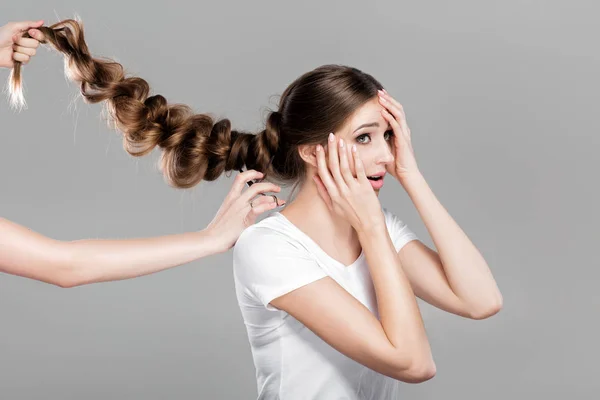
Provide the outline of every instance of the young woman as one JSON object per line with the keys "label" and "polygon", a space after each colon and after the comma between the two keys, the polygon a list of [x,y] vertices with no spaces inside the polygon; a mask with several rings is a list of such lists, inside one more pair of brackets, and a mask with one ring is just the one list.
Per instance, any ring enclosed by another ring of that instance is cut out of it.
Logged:
{"label": "young woman", "polygon": [[[0,217],[0,272],[31,278],[63,287],[69,287],[98,282],[127,279],[156,272],[190,262],[209,255],[226,251],[232,247],[243,229],[255,222],[258,215],[277,206],[277,199],[273,196],[264,196],[254,200],[255,196],[269,192],[279,192],[280,188],[270,183],[258,183],[242,193],[246,182],[263,177],[262,173],[255,171],[247,171],[238,175],[222,206],[209,226],[202,231],[152,238],[121,240],[82,240],[70,242],[63,242],[51,239]],[[0,67],[9,68],[13,67],[14,60],[27,62],[39,44],[38,40],[15,37],[20,33],[29,29],[41,26],[42,21],[34,22],[13,22],[0,27]]]}
{"label": "young woman", "polygon": [[[418,168],[411,145],[411,136],[402,107],[373,77],[354,68],[336,65],[321,66],[299,77],[284,90],[277,109],[268,116],[265,130],[255,134],[232,130],[228,119],[216,121],[204,114],[193,114],[187,106],[169,105],[161,95],[148,97],[148,82],[136,77],[125,77],[121,64],[92,58],[85,43],[81,27],[76,21],[68,20],[41,30],[40,40],[46,41],[66,56],[67,74],[80,83],[82,96],[89,102],[104,101],[129,150],[143,155],[157,145],[163,148],[163,165],[166,177],[174,186],[187,187],[243,166],[261,171],[274,180],[299,185],[296,198],[283,210],[243,231],[234,248],[234,272],[237,296],[253,353],[260,399],[397,399],[399,382],[422,382],[434,376],[436,368],[416,300],[416,296],[441,309],[467,318],[482,319],[499,312],[503,299],[485,259],[436,198]],[[393,178],[407,191],[435,244],[437,252],[424,245],[398,217],[381,207],[377,197],[384,183]],[[16,67],[12,92],[18,95],[20,74]]]}

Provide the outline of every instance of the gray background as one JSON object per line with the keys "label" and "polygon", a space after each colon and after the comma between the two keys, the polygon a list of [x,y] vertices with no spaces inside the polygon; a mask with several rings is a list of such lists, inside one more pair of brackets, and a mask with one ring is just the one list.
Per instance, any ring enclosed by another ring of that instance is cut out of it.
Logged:
{"label": "gray background", "polygon": [[[588,399],[596,396],[599,327],[597,176],[599,69],[600,5],[591,1],[412,1],[368,2],[195,1],[191,2],[59,1],[1,2],[1,21],[44,18],[49,24],[78,14],[85,24],[88,44],[95,55],[114,57],[171,101],[187,103],[196,110],[230,117],[237,128],[260,129],[265,112],[287,85],[300,74],[324,63],[355,65],[378,78],[405,107],[419,165],[434,192],[487,258],[505,298],[504,310],[489,320],[471,322],[422,304],[422,310],[438,369],[437,377],[421,385],[405,385],[404,399]],[[6,275],[0,276],[0,398],[5,399],[251,399],[256,397],[253,362],[233,288],[230,252],[164,272],[132,280],[67,289]],[[228,177],[184,191],[168,188],[156,168],[158,153],[136,160],[122,150],[119,134],[105,127],[98,105],[88,106],[78,98],[76,86],[64,80],[61,58],[55,52],[41,51],[25,69],[27,111],[16,113],[0,98],[0,215],[57,239],[146,237],[199,229],[209,222],[232,182]],[[432,243],[415,209],[399,184],[388,184],[381,196],[382,203],[403,218],[427,244]],[[1,70],[0,78],[7,79],[9,70]]]}

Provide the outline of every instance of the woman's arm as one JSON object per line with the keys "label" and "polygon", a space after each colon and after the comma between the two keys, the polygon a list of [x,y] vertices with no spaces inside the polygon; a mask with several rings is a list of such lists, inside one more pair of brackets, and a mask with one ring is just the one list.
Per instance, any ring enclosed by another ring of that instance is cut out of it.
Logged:
{"label": "woman's arm", "polygon": [[[321,148],[317,146],[317,160],[320,180],[316,181],[321,193],[333,212],[345,216],[356,230],[368,264],[376,294],[380,320],[375,317],[367,308],[329,277],[324,278],[295,290],[272,301],[272,305],[287,312],[300,321],[330,345],[349,357],[376,371],[399,380],[415,383],[425,381],[435,375],[435,367],[426,333],[416,299],[387,230],[380,204],[366,176],[358,154],[348,154],[344,148],[340,148],[338,164],[338,151],[335,140],[329,144],[330,175],[325,164],[325,157]],[[357,178],[353,177],[349,167],[348,155],[355,164]]]}
{"label": "woman's arm", "polygon": [[398,380],[411,383],[418,383],[430,379],[435,375],[436,369],[418,306],[410,285],[402,270],[397,254],[385,227],[364,232],[361,236],[361,243],[368,262],[375,289],[380,316],[380,320],[329,276],[297,289],[272,301],[271,304],[293,316],[331,346],[345,355],[373,370]]}
{"label": "woman's arm", "polygon": [[484,319],[496,314],[502,307],[502,296],[488,265],[479,251],[437,199],[423,178],[415,176],[412,180],[406,180],[403,184],[416,207],[437,249],[439,254],[421,244],[407,246],[402,262],[405,272],[409,276],[415,291],[421,298],[442,309],[473,319]]}
{"label": "woman's arm", "polygon": [[63,242],[46,237],[27,228],[1,218],[0,223],[0,271],[49,283],[62,287],[71,287],[90,283],[131,278],[152,273],[183,264],[219,251],[220,245],[217,238],[213,238],[208,230],[154,238],[119,240],[81,240],[69,242]]}
{"label": "woman's arm", "polygon": [[393,174],[400,182],[409,195],[421,217],[439,253],[418,242],[408,246],[402,259],[402,264],[418,296],[442,309],[464,316],[476,319],[482,319],[498,313],[502,306],[502,296],[487,264],[481,254],[465,233],[449,214],[436,197],[417,167],[411,142],[411,136],[402,106],[385,91],[379,94],[380,104],[386,108],[381,113],[394,129],[394,143],[395,159]]}
{"label": "woman's arm", "polygon": [[5,219],[0,219],[0,272],[31,278],[63,287],[70,287],[92,283],[127,279],[153,273],[184,264],[209,255],[223,252],[232,247],[242,230],[254,223],[258,215],[274,208],[278,205],[272,196],[261,196],[250,203],[255,196],[267,192],[280,192],[280,187],[270,183],[257,183],[242,193],[245,183],[263,177],[261,173],[254,171],[246,171],[236,177],[234,184],[217,214],[209,226],[201,231],[152,238],[117,240],[94,240],[90,239],[64,242],[51,239]]}

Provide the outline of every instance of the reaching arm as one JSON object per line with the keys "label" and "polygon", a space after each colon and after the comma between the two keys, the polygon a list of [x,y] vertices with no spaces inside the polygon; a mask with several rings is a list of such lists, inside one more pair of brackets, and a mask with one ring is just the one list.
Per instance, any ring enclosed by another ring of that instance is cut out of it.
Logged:
{"label": "reaching arm", "polygon": [[63,287],[71,287],[91,283],[127,279],[153,273],[184,264],[209,255],[225,251],[232,247],[242,230],[254,223],[258,215],[274,208],[278,205],[272,196],[262,196],[252,201],[259,193],[280,191],[279,187],[270,183],[257,183],[242,193],[246,181],[261,178],[262,174],[255,171],[246,171],[236,177],[232,188],[211,224],[202,231],[150,238],[118,240],[99,240],[91,239],[66,242],[54,240],[5,219],[0,219],[0,272],[31,278]]}
{"label": "reaching arm", "polygon": [[220,245],[217,238],[212,237],[209,230],[152,238],[120,240],[83,240],[64,242],[51,239],[3,218],[0,222],[0,271],[41,281],[63,287],[69,287],[98,282],[126,279],[149,274],[189,262],[220,251]]}

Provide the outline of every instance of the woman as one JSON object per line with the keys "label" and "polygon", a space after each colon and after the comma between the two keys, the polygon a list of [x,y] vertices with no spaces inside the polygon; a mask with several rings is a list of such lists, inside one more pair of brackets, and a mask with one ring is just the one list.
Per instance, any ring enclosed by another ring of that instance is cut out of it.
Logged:
{"label": "woman", "polygon": [[[269,114],[264,131],[254,134],[232,130],[228,119],[216,121],[204,114],[193,114],[187,106],[169,105],[161,95],[148,97],[148,82],[136,77],[125,77],[121,64],[92,58],[85,43],[80,24],[68,19],[49,28],[40,28],[46,40],[66,57],[67,74],[80,84],[83,97],[90,102],[104,101],[117,128],[122,132],[129,151],[144,155],[157,145],[163,148],[163,169],[167,178],[174,186],[189,187],[204,179],[213,180],[224,172],[245,166],[264,172],[266,177],[299,187],[296,198],[283,210],[244,231],[234,248],[234,270],[237,298],[247,329],[255,365],[259,399],[384,399],[397,397],[399,381],[420,383],[434,376],[436,369],[416,300],[416,296],[441,309],[467,318],[482,319],[499,312],[503,299],[484,258],[435,197],[418,168],[411,145],[410,132],[401,106],[373,77],[349,66],[326,65],[302,75],[283,91],[278,109]],[[387,174],[398,181],[409,194],[438,251],[426,247],[399,218],[381,207],[377,198]],[[15,69],[13,93],[19,93],[19,68]]]}
{"label": "woman", "polygon": [[[201,231],[153,238],[122,240],[82,240],[70,242],[63,242],[51,239],[5,219],[0,218],[0,272],[21,276],[65,287],[69,287],[98,282],[128,279],[160,271],[193,261],[206,256],[226,251],[232,247],[242,230],[253,223],[260,214],[278,206],[275,196],[263,196],[251,202],[255,196],[269,192],[279,192],[281,188],[269,183],[259,183],[242,193],[245,183],[263,177],[258,171],[247,171],[237,176],[233,185],[222,206],[208,227]],[[13,68],[13,60],[27,62],[39,44],[38,40],[15,37],[21,32],[41,26],[44,21],[8,23],[0,28],[0,67]]]}

